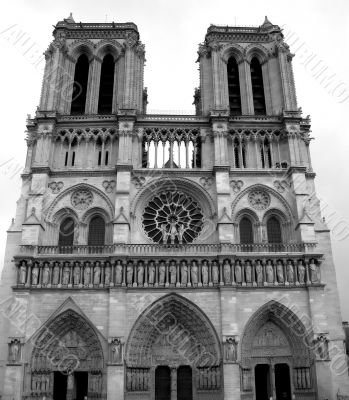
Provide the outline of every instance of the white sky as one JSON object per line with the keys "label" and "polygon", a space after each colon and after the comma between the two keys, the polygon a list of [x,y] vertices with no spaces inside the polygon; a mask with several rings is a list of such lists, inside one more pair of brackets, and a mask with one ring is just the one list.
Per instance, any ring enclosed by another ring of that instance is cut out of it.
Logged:
{"label": "white sky", "polygon": [[[261,25],[266,14],[272,23],[285,27],[285,32],[294,32],[290,44],[299,39],[290,49],[295,52],[299,48],[293,61],[299,105],[303,108],[304,115],[310,114],[312,118],[312,134],[315,138],[311,146],[313,166],[317,175],[316,184],[328,222],[333,229],[332,241],[342,305],[343,319],[349,320],[349,268],[347,262],[349,239],[349,221],[348,193],[349,171],[348,165],[349,155],[348,148],[349,142],[347,117],[349,110],[349,83],[348,74],[349,54],[346,48],[349,37],[349,2],[345,0],[319,0],[283,2],[279,0],[259,1],[204,0],[148,1],[135,0],[121,1],[99,0],[60,1],[56,2],[44,0],[28,1],[8,1],[0,16],[0,43],[2,54],[0,81],[1,94],[0,103],[2,126],[2,144],[0,148],[0,184],[2,194],[0,198],[0,270],[2,265],[7,229],[14,214],[20,190],[19,167],[24,165],[26,146],[24,141],[26,113],[33,114],[38,103],[41,86],[43,63],[35,64],[52,39],[53,24],[72,13],[76,21],[89,22],[135,22],[138,26],[142,40],[146,47],[145,85],[149,94],[149,110],[190,110],[192,106],[194,86],[198,86],[197,44],[203,41],[207,29],[210,23],[228,25]],[[332,85],[326,90],[323,83],[313,75],[320,71],[322,66],[328,68],[326,76],[335,74]],[[14,36],[9,38],[8,32],[18,30],[24,34],[17,44]],[[311,63],[304,65],[305,56],[313,53],[314,57]],[[334,95],[328,94],[329,88],[333,90],[338,85]]]}

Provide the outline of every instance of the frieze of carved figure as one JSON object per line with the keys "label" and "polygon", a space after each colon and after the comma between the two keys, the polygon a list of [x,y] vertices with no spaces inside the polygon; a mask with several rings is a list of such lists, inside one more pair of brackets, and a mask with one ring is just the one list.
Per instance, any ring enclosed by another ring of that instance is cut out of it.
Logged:
{"label": "frieze of carved figure", "polygon": [[186,261],[182,261],[181,264],[181,283],[183,286],[187,285],[188,279],[188,267]]}
{"label": "frieze of carved figure", "polygon": [[174,261],[171,261],[170,264],[169,268],[170,278],[170,283],[171,285],[175,285],[176,284],[177,276],[177,269],[176,265]]}
{"label": "frieze of carved figure", "polygon": [[115,270],[116,268],[115,276],[115,280],[117,285],[121,285],[122,283],[122,272],[123,268],[120,261],[118,261],[117,260]]}
{"label": "frieze of carved figure", "polygon": [[148,282],[150,285],[154,285],[155,281],[155,266],[154,261],[152,261],[149,263],[148,270]]}
{"label": "frieze of carved figure", "polygon": [[287,263],[286,270],[287,277],[287,281],[290,283],[294,283],[294,269],[292,263],[293,262],[289,260]]}
{"label": "frieze of carved figure", "polygon": [[304,266],[302,261],[300,260],[298,264],[298,277],[300,285],[305,283],[305,266]]}
{"label": "frieze of carved figure", "polygon": [[33,268],[32,269],[32,279],[31,281],[32,285],[36,285],[38,284],[39,274],[39,269],[37,263],[35,263]]}
{"label": "frieze of carved figure", "polygon": [[164,285],[165,283],[166,267],[165,263],[162,261],[160,262],[159,271],[159,283],[160,285]]}
{"label": "frieze of carved figure", "polygon": [[319,274],[319,270],[317,266],[314,261],[314,259],[311,259],[309,263],[310,279],[312,284],[313,283],[317,283],[320,281]]}
{"label": "frieze of carved figure", "polygon": [[26,284],[27,274],[27,267],[25,262],[23,261],[21,261],[19,269],[19,282],[21,285],[25,285]]}
{"label": "frieze of carved figure", "polygon": [[131,286],[133,282],[133,266],[132,262],[129,262],[127,265],[127,285]]}
{"label": "frieze of carved figure", "polygon": [[47,286],[50,282],[50,271],[49,266],[47,262],[45,262],[44,265],[42,273],[43,274],[42,279],[42,284],[43,286]]}
{"label": "frieze of carved figure", "polygon": [[277,274],[277,278],[279,283],[284,283],[284,271],[283,266],[280,260],[279,262],[278,260],[276,270]]}
{"label": "frieze of carved figure", "polygon": [[76,286],[80,284],[80,267],[78,262],[74,263],[73,276],[73,284]]}
{"label": "frieze of carved figure", "polygon": [[235,281],[238,283],[242,283],[242,269],[240,261],[237,261],[235,267]]}
{"label": "frieze of carved figure", "polygon": [[226,260],[223,267],[224,283],[227,284],[231,284],[231,268],[229,263],[228,260]]}
{"label": "frieze of carved figure", "polygon": [[91,263],[87,262],[84,269],[84,285],[87,286],[91,284],[91,269],[90,264]]}
{"label": "frieze of carved figure", "polygon": [[267,261],[266,270],[266,280],[268,284],[270,284],[274,282],[274,271],[273,266],[271,260],[269,260]]}
{"label": "frieze of carved figure", "polygon": [[106,286],[109,286],[111,282],[111,267],[109,262],[107,262],[105,267],[104,278],[104,282]]}
{"label": "frieze of carved figure", "polygon": [[202,284],[205,286],[209,285],[208,284],[208,279],[209,271],[208,264],[206,260],[203,261],[202,270]]}
{"label": "frieze of carved figure", "polygon": [[245,267],[245,275],[246,283],[251,283],[252,281],[252,269],[251,262],[249,261],[247,261]]}
{"label": "frieze of carved figure", "polygon": [[62,284],[64,285],[68,285],[70,280],[70,268],[69,263],[65,262],[64,264],[62,280]]}
{"label": "frieze of carved figure", "polygon": [[214,285],[217,285],[219,282],[219,267],[216,261],[213,261],[212,268],[212,280]]}
{"label": "frieze of carved figure", "polygon": [[191,281],[193,286],[196,286],[198,283],[198,267],[196,262],[195,259],[192,263],[191,268]]}
{"label": "frieze of carved figure", "polygon": [[256,272],[256,280],[258,285],[261,285],[263,282],[263,268],[259,259],[258,261],[257,259],[256,264],[256,268],[255,266]]}
{"label": "frieze of carved figure", "polygon": [[137,269],[137,281],[138,285],[143,285],[144,281],[144,265],[142,261],[138,264]]}
{"label": "frieze of carved figure", "polygon": [[54,285],[58,285],[59,283],[60,274],[60,270],[58,262],[55,262],[54,265],[53,269],[53,273],[52,284]]}

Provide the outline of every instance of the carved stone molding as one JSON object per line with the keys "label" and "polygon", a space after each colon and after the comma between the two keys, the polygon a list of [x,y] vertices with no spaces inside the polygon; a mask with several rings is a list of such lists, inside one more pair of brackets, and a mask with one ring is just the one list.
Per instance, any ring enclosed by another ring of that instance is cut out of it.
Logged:
{"label": "carved stone molding", "polygon": [[248,201],[251,206],[257,210],[265,210],[270,204],[270,198],[269,194],[265,191],[261,190],[252,190],[248,195]]}
{"label": "carved stone molding", "polygon": [[213,183],[213,179],[209,177],[201,177],[199,181],[202,186],[206,189],[210,189]]}
{"label": "carved stone molding", "polygon": [[133,176],[131,180],[131,181],[137,190],[143,187],[146,181],[146,179],[144,177],[140,176]]}
{"label": "carved stone molding", "polygon": [[239,193],[241,189],[244,185],[243,181],[241,180],[232,180],[230,181],[230,185],[232,188],[234,193]]}
{"label": "carved stone molding", "polygon": [[73,207],[79,210],[84,210],[91,206],[93,202],[93,195],[91,191],[87,189],[79,189],[75,191],[74,191],[71,196],[71,203]]}
{"label": "carved stone molding", "polygon": [[116,186],[116,182],[113,180],[109,181],[105,180],[106,181],[103,181],[102,185],[107,193],[109,193],[113,192],[113,191]]}
{"label": "carved stone molding", "polygon": [[52,182],[48,184],[48,186],[51,190],[53,194],[55,194],[59,193],[60,190],[64,187],[64,183],[61,181],[57,182]]}
{"label": "carved stone molding", "polygon": [[278,192],[283,193],[290,188],[290,184],[285,180],[280,180],[282,181],[276,180],[273,183],[273,185]]}

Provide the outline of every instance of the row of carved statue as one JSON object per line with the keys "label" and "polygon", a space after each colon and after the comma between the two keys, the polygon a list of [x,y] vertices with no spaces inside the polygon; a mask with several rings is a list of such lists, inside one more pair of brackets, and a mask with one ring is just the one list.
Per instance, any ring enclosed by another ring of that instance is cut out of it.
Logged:
{"label": "row of carved statue", "polygon": [[51,287],[104,287],[123,286],[136,287],[171,286],[187,287],[227,285],[252,285],[257,286],[286,284],[284,285],[313,284],[320,283],[320,273],[319,262],[314,259],[304,260],[227,260],[189,260],[123,261],[119,260],[115,262],[87,261],[38,262],[22,261],[17,263],[18,271],[18,286]]}
{"label": "row of carved statue", "polygon": [[149,382],[150,374],[150,369],[148,368],[127,368],[126,377],[126,386],[128,391],[148,391],[150,386]]}

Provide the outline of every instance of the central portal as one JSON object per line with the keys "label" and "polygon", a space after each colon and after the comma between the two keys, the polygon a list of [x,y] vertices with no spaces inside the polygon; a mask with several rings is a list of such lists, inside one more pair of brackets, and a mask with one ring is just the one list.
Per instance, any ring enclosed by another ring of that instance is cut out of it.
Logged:
{"label": "central portal", "polygon": [[193,399],[192,380],[192,371],[191,367],[187,366],[180,366],[177,372],[177,400],[191,400]]}

